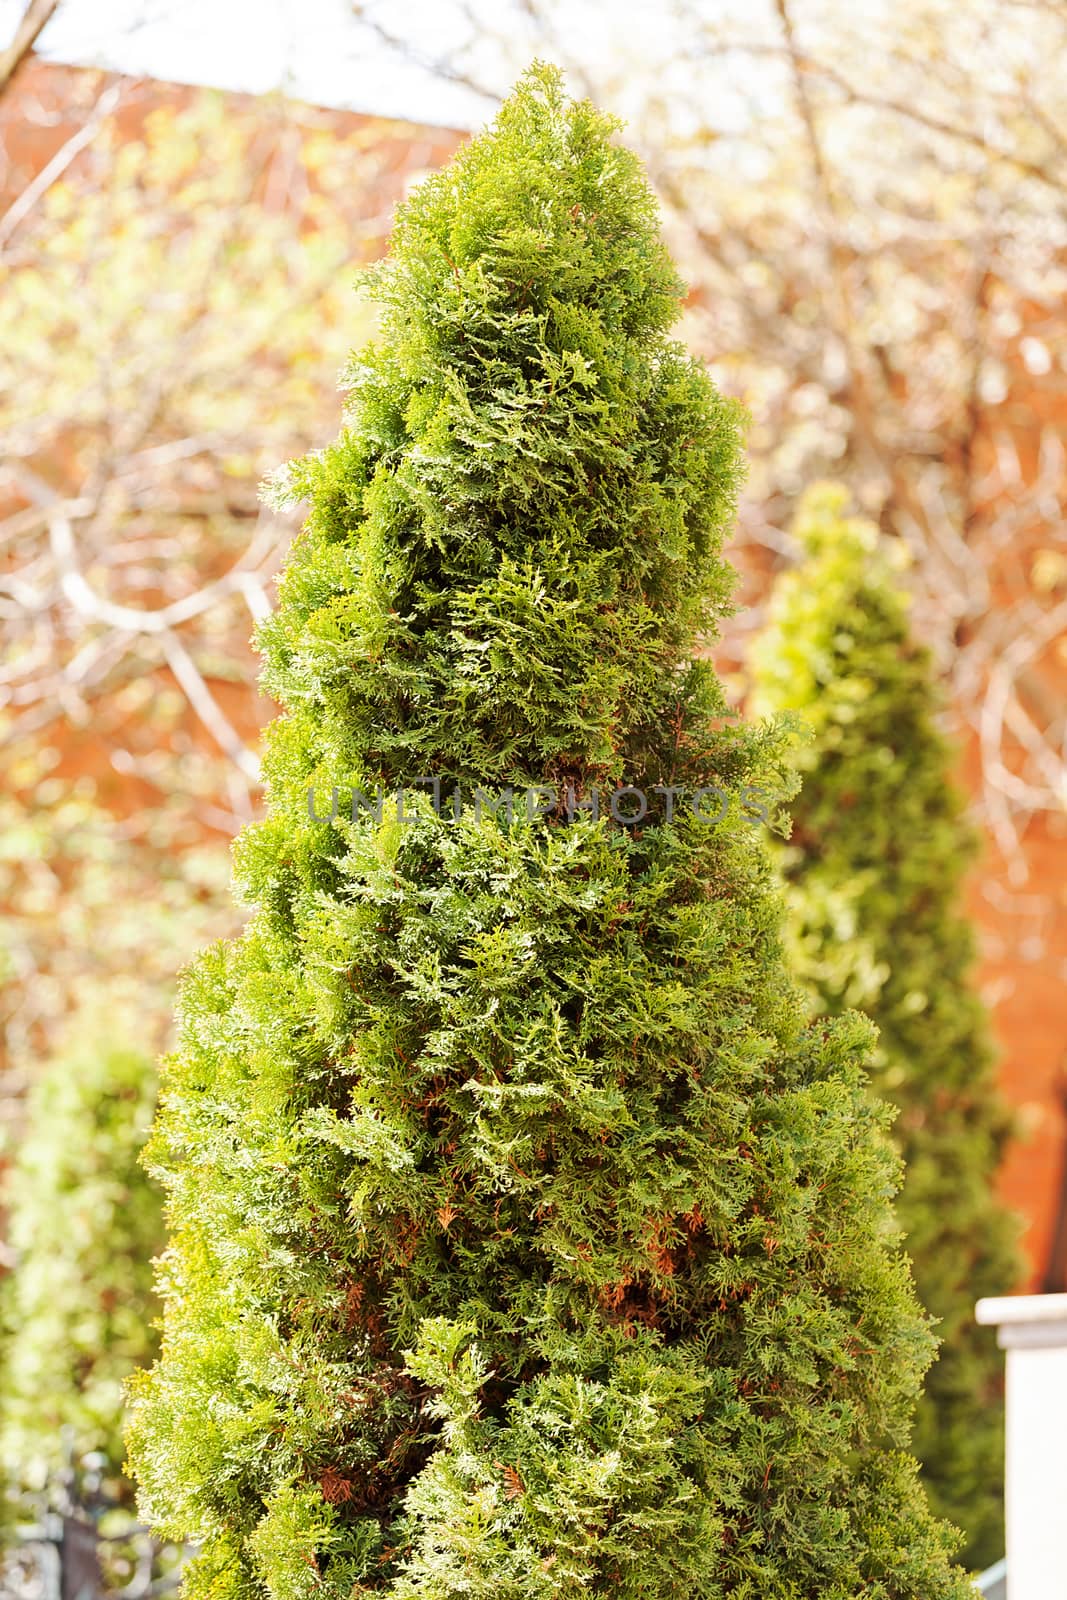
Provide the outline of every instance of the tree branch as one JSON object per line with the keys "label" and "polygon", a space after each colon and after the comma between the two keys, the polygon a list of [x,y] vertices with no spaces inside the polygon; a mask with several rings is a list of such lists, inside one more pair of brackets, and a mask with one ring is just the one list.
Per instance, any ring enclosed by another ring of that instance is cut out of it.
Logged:
{"label": "tree branch", "polygon": [[51,186],[61,177],[82,150],[90,144],[118,102],[121,92],[121,84],[114,84],[104,91],[97,100],[85,124],[72,135],[12,204],[0,220],[0,251],[4,248],[17,228]]}
{"label": "tree branch", "polygon": [[30,53],[38,37],[57,9],[59,0],[30,0],[10,44],[0,55],[0,96],[8,88],[22,63]]}

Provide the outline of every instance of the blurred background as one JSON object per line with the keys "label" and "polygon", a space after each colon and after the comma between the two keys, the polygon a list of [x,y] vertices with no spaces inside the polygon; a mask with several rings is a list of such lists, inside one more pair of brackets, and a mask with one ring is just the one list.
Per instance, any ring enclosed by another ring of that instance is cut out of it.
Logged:
{"label": "blurred background", "polygon": [[[967,893],[981,948],[978,982],[995,1020],[1001,1087],[1016,1116],[999,1191],[1024,1218],[1025,1281],[1010,1288],[1067,1290],[1067,452],[1067,7],[1062,0],[667,0],[653,7],[589,0],[367,0],[159,0],[0,0],[0,974],[0,1086],[8,1163],[24,1138],[27,1100],[48,1064],[91,1039],[133,1042],[149,1061],[167,1042],[174,975],[198,945],[237,926],[227,887],[229,839],[258,808],[256,734],[272,709],[258,694],[250,630],[265,613],[294,522],[259,505],[257,484],[284,459],[328,440],[340,420],[337,375],[348,352],[373,334],[371,313],[351,290],[356,267],[386,250],[395,203],[479,127],[532,56],[559,61],[572,89],[621,114],[661,198],[666,235],[689,287],[680,335],[751,413],[750,471],[731,556],[741,572],[740,608],[718,652],[733,700],[745,703],[747,639],[761,624],[770,582],[797,554],[788,531],[797,499],[811,482],[832,477],[908,556],[914,632],[933,651],[983,852]],[[0,1269],[18,1253],[0,1227]]]}

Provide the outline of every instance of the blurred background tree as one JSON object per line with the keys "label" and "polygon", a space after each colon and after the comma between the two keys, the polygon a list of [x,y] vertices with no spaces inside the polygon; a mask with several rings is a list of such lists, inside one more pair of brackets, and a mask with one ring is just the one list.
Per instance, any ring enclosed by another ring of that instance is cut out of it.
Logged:
{"label": "blurred background tree", "polygon": [[977,843],[953,777],[953,751],[937,724],[942,705],[928,654],[911,635],[902,548],[883,540],[872,522],[849,514],[849,494],[840,485],[824,484],[804,494],[794,528],[802,559],[778,579],[769,600],[767,625],[750,650],[757,712],[799,712],[812,736],[794,750],[802,788],[790,807],[794,830],[779,854],[786,890],[790,956],[818,1015],[862,1009],[880,1028],[871,1086],[900,1111],[893,1131],[906,1168],[897,1211],[921,1300],[938,1321],[939,1358],[927,1376],[912,1443],[935,1509],[965,1530],[969,1565],[986,1568],[1003,1554],[1003,1360],[992,1331],[974,1323],[975,1299],[1001,1293],[1021,1277],[1014,1219],[997,1198],[995,1184],[1011,1122],[998,1090],[988,1015],[973,987],[974,939],[960,890]]}
{"label": "blurred background tree", "polygon": [[73,1014],[62,1046],[33,1083],[26,1109],[27,1131],[5,1180],[11,1270],[0,1285],[0,1462],[9,1485],[21,1491],[40,1491],[71,1455],[102,1454],[112,1493],[129,1494],[121,1473],[124,1451],[121,1433],[124,1380],[156,1356],[158,1308],[152,1284],[152,1259],[165,1245],[161,1193],[138,1162],[156,1104],[155,1059],[138,1044],[140,1018],[117,997],[100,992],[95,1004]]}
{"label": "blurred background tree", "polygon": [[[159,1305],[153,1283],[153,1260],[165,1246],[162,1194],[138,1161],[155,1106],[157,1074],[150,1031],[161,992],[143,972],[140,990],[130,977],[112,987],[99,987],[72,1012],[55,1053],[41,1066],[25,1097],[25,1130],[2,1182],[8,1272],[0,1281],[0,1532],[17,1534],[56,1510],[90,1516],[104,1540],[97,1550],[106,1593],[122,1592],[133,1600],[168,1591],[183,1555],[139,1525],[124,1469],[125,1382],[136,1369],[149,1365],[157,1353]],[[0,1560],[0,1591],[13,1597],[36,1594],[33,1565],[6,1538]]]}

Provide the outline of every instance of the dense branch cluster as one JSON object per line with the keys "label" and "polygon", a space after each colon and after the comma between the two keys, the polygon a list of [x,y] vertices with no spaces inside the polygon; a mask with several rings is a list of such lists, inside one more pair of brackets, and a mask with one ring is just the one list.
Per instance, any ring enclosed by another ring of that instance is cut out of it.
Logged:
{"label": "dense branch cluster", "polygon": [[[294,530],[293,519],[269,513],[257,500],[257,480],[281,457],[308,446],[315,425],[325,420],[352,331],[342,332],[341,305],[356,225],[337,199],[355,183],[365,212],[376,168],[363,142],[321,138],[317,114],[234,110],[201,93],[146,109],[135,85],[114,83],[89,100],[69,137],[0,219],[0,427],[6,444],[0,474],[0,622],[0,747],[12,758],[47,745],[61,723],[74,746],[91,726],[104,789],[110,760],[131,785],[155,791],[160,805],[178,793],[201,825],[231,833],[251,816],[259,763],[251,743],[265,707],[246,687],[248,633],[269,611],[272,581]],[[358,249],[371,252],[388,218],[361,217]]]}

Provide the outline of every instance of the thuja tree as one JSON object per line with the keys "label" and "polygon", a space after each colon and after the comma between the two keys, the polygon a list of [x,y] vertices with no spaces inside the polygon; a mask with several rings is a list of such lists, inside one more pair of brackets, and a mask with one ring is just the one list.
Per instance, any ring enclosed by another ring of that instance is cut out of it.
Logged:
{"label": "thuja tree", "polygon": [[952,772],[956,756],[938,726],[940,698],[929,654],[911,638],[905,580],[871,524],[848,514],[847,492],[828,484],[807,495],[795,524],[803,557],[775,586],[767,628],[752,654],[758,708],[801,712],[814,737],[796,750],[804,785],[792,806],[793,831],[781,858],[789,890],[791,955],[819,1013],[863,1006],[881,1031],[873,1059],[873,1087],[900,1109],[894,1128],[907,1174],[897,1208],[921,1301],[937,1319],[941,1348],[918,1412],[914,1443],[934,1507],[967,1530],[967,1558],[981,1567],[1002,1553],[1002,1361],[990,1332],[976,1327],[973,1310],[977,1296],[1010,1290],[1019,1274],[1014,1222],[996,1198],[995,1178],[1009,1123],[997,1092],[988,1018],[970,979],[974,945],[960,894],[975,843]]}
{"label": "thuja tree", "polygon": [[[242,939],[208,951],[188,975],[152,1160],[169,1185],[172,1230],[162,1362],[139,1386],[130,1449],[148,1516],[202,1545],[188,1597],[391,1595],[397,1600],[688,1596],[963,1597],[905,1451],[909,1411],[932,1346],[887,1209],[897,1166],[862,1078],[872,1031],[859,1017],[807,1026],[779,946],[779,904],[746,798],[781,767],[778,739],[731,724],[713,668],[695,655],[725,609],[732,575],[719,554],[739,474],[739,415],[667,333],[681,296],[640,167],[591,105],[567,102],[555,71],[533,69],[491,129],[408,201],[380,275],[381,341],[354,366],[347,426],[335,444],[290,471],[287,490],[312,506],[261,639],[268,687],[286,708],[268,735],[269,815],[240,842],[238,876],[256,910]],[[590,809],[592,794],[627,783],[659,803],[633,827]],[[377,788],[405,795],[375,811]],[[506,808],[506,788],[538,801]]]}
{"label": "thuja tree", "polygon": [[33,1083],[25,1110],[25,1130],[2,1193],[12,1267],[0,1286],[0,1462],[14,1498],[41,1490],[65,1465],[68,1455],[100,1454],[111,1493],[122,1497],[124,1381],[135,1368],[148,1365],[156,1355],[158,1306],[153,1287],[152,1258],[164,1245],[161,1191],[138,1163],[156,1101],[155,1061],[123,1038],[135,1032],[135,1019],[112,1008],[85,1007],[73,1020],[68,1038]]}

